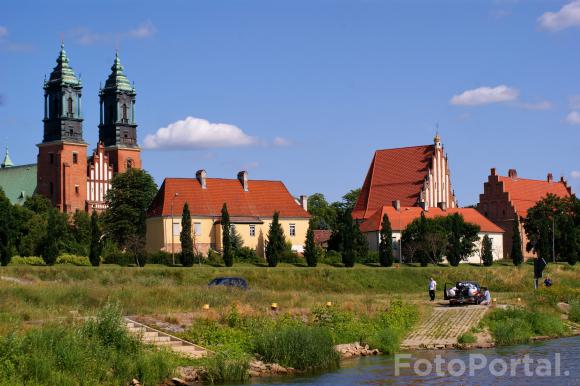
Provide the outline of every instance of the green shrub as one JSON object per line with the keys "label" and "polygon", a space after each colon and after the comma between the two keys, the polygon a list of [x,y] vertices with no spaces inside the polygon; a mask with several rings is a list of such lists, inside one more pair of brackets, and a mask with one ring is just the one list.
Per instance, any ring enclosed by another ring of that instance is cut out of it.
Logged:
{"label": "green shrub", "polygon": [[563,336],[566,332],[566,328],[562,322],[557,316],[543,313],[538,311],[512,308],[495,310],[486,316],[484,322],[488,325],[495,340],[498,345],[505,345],[527,343],[534,336]]}
{"label": "green shrub", "polygon": [[477,340],[475,336],[471,333],[467,332],[459,336],[458,341],[458,343],[463,344],[468,344],[475,343]]}
{"label": "green shrub", "polygon": [[223,260],[220,253],[217,252],[212,249],[210,249],[207,256],[205,263],[212,266],[221,266],[223,262]]}
{"label": "green shrub", "polygon": [[242,248],[238,248],[235,252],[235,259],[237,262],[256,263],[258,262],[258,257],[256,253],[255,249],[247,247],[240,247]]}
{"label": "green shrub", "polygon": [[391,328],[379,328],[369,339],[368,343],[370,347],[375,348],[382,352],[382,353],[391,355],[395,353],[399,350],[401,339],[402,341],[402,333],[395,329]]}
{"label": "green shrub", "polygon": [[366,255],[358,257],[356,262],[362,264],[378,264],[379,260],[379,257],[378,252],[373,251],[369,251]]}
{"label": "green shrub", "polygon": [[502,322],[494,322],[490,324],[490,330],[497,345],[508,345],[523,344],[527,343],[531,340],[532,336],[531,324],[523,319],[508,319]]}
{"label": "green shrub", "polygon": [[105,255],[103,255],[103,263],[106,264],[116,264],[122,266],[128,266],[135,263],[132,255],[120,252],[112,252],[112,253]]}
{"label": "green shrub", "polygon": [[571,305],[569,315],[569,320],[576,323],[580,323],[580,303],[578,302],[572,302]]}
{"label": "green shrub", "polygon": [[[162,251],[156,251],[158,252],[153,252],[148,254],[148,262],[152,264],[156,264],[167,265],[169,266],[173,264],[173,261],[172,254],[168,252]],[[176,261],[180,260],[178,259],[179,255],[175,253],[175,257]]]}
{"label": "green shrub", "polygon": [[91,265],[90,261],[87,256],[80,256],[68,254],[63,254],[58,257],[56,261],[56,264],[69,264],[79,266],[89,266]]}
{"label": "green shrub", "polygon": [[218,383],[244,383],[250,377],[248,372],[250,357],[246,354],[233,351],[221,351],[203,361],[204,365],[203,367],[205,371],[202,374],[202,378],[205,383],[215,384]]}
{"label": "green shrub", "polygon": [[46,265],[44,261],[41,257],[37,256],[28,256],[24,257],[18,256],[14,256],[11,260],[11,265]]}
{"label": "green shrub", "polygon": [[318,327],[298,326],[290,326],[267,331],[262,334],[257,336],[255,340],[255,350],[266,362],[279,364],[286,367],[291,367],[302,370],[313,369],[325,369],[337,367],[339,362],[339,354],[334,350],[332,338],[330,333],[327,329]]}
{"label": "green shrub", "polygon": [[294,251],[286,249],[282,254],[281,254],[279,263],[280,262],[292,264],[304,264],[306,263],[304,258]]}
{"label": "green shrub", "polygon": [[341,266],[342,264],[342,256],[339,252],[330,250],[325,253],[324,257],[323,257],[319,260],[321,263],[333,266]]}

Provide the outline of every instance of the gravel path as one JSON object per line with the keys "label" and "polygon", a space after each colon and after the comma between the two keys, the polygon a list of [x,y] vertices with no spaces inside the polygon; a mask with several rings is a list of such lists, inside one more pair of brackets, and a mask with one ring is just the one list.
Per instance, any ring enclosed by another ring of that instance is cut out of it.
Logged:
{"label": "gravel path", "polygon": [[402,343],[401,348],[406,349],[450,348],[456,345],[459,336],[477,326],[489,308],[485,306],[471,306],[457,307],[439,306],[434,308],[430,317],[415,330],[409,334]]}

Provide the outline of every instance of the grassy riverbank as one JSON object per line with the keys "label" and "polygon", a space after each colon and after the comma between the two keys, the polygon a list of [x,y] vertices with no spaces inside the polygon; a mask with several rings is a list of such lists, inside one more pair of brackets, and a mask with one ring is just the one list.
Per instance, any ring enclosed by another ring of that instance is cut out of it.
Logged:
{"label": "grassy riverbank", "polygon": [[[108,303],[118,304],[124,314],[142,316],[178,328],[177,334],[219,352],[216,356],[202,363],[209,369],[210,380],[241,379],[245,376],[249,357],[256,353],[265,359],[275,361],[285,366],[308,369],[308,367],[328,368],[336,365],[335,354],[327,349],[335,344],[361,341],[388,353],[396,350],[402,336],[416,319],[429,314],[431,307],[426,295],[426,284],[429,277],[434,277],[439,283],[438,300],[445,281],[474,280],[490,288],[499,304],[511,304],[559,318],[557,303],[563,301],[571,304],[570,319],[578,318],[580,297],[580,268],[566,265],[549,265],[548,269],[555,285],[551,288],[534,291],[532,285],[532,265],[517,267],[508,264],[497,264],[492,267],[463,265],[455,268],[445,266],[385,268],[360,266],[350,269],[322,265],[314,269],[284,264],[275,268],[238,265],[231,268],[206,266],[187,268],[149,265],[142,269],[107,265],[96,268],[67,265],[45,266],[14,265],[0,268],[0,336],[6,340],[10,335],[20,339],[38,330],[40,325],[57,325],[72,314],[94,315]],[[251,289],[243,290],[206,287],[209,280],[218,276],[241,276],[248,280]],[[271,312],[270,304],[276,302],[280,310]],[[533,325],[553,325],[547,319]],[[87,340],[86,335],[76,334],[76,339]],[[508,320],[516,320],[516,315],[507,315]],[[201,309],[204,304],[210,304],[210,310]],[[108,364],[104,361],[98,365],[105,368]],[[496,326],[506,324],[497,319]]]}

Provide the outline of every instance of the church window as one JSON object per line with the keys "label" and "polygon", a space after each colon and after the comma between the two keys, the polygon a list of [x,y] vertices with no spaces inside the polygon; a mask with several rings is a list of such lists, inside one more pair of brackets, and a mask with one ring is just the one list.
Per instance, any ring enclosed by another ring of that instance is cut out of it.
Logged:
{"label": "church window", "polygon": [[131,169],[133,166],[133,161],[132,159],[128,159],[126,163],[126,165],[127,169]]}
{"label": "church window", "polygon": [[50,182],[49,185],[49,189],[50,195],[53,195],[54,191],[54,187],[53,182]]}
{"label": "church window", "polygon": [[74,134],[74,130],[73,129],[69,129],[69,135],[72,137]]}
{"label": "church window", "polygon": [[79,192],[79,185],[75,185],[75,192],[78,196]]}
{"label": "church window", "polygon": [[122,106],[122,111],[123,121],[126,122],[127,122],[127,106],[128,105],[124,104]]}
{"label": "church window", "polygon": [[71,117],[73,116],[73,101],[71,97],[69,97],[68,100],[68,104],[67,108],[68,116]]}
{"label": "church window", "polygon": [[54,164],[54,155],[55,154],[51,153],[50,152],[49,157],[50,164]]}
{"label": "church window", "polygon": [[78,153],[74,153],[72,154],[73,158],[73,164],[77,164],[78,162]]}

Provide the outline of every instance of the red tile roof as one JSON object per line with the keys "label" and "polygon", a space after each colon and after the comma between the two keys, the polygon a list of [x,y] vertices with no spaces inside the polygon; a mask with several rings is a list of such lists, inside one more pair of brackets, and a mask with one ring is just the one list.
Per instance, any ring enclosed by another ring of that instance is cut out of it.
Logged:
{"label": "red tile roof", "polygon": [[412,221],[420,217],[422,212],[425,212],[425,217],[430,218],[441,217],[456,213],[462,215],[465,221],[480,226],[481,232],[496,233],[504,233],[503,229],[496,225],[485,217],[474,208],[451,208],[444,210],[435,207],[425,211],[420,207],[401,207],[400,213],[392,206],[385,206],[378,210],[359,226],[363,233],[369,232],[380,231],[383,215],[387,214],[393,230],[398,231],[404,230]]}
{"label": "red tile roof", "polygon": [[327,243],[330,239],[332,232],[331,230],[315,230],[313,231],[314,235],[314,241],[316,245],[319,245],[323,243]]}
{"label": "red tile roof", "polygon": [[241,182],[237,179],[206,178],[207,189],[202,189],[200,182],[195,178],[166,178],[161,186],[148,211],[148,217],[171,215],[171,201],[175,193],[179,193],[173,200],[173,209],[174,215],[181,214],[184,203],[188,202],[191,214],[201,216],[220,217],[223,202],[227,203],[229,213],[231,217],[263,217],[270,218],[276,210],[280,213],[280,217],[303,218],[309,218],[310,214],[297,203],[281,181],[249,180],[248,185],[248,191],[244,191]]}
{"label": "red tile roof", "polygon": [[402,206],[413,206],[417,204],[421,189],[428,174],[428,170],[435,150],[434,145],[408,147],[380,150],[376,151],[353,212],[353,218],[366,218],[374,213],[378,209],[385,205],[391,205],[392,201],[400,200]]}
{"label": "red tile roof", "polygon": [[503,188],[504,192],[508,192],[510,201],[514,207],[519,216],[523,217],[527,217],[527,211],[543,198],[549,194],[553,194],[559,197],[569,197],[571,193],[564,181],[553,181],[526,179],[515,177],[498,176],[499,181],[503,183]]}

